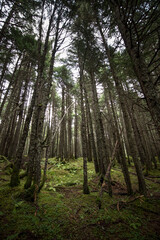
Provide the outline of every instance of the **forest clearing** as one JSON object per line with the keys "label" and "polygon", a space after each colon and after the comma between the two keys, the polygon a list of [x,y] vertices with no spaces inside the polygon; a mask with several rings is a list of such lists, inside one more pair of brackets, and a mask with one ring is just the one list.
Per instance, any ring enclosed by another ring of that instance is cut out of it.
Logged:
{"label": "forest clearing", "polygon": [[160,240],[160,96],[160,0],[4,0],[0,0],[0,239],[5,240],[64,240],[127,240]]}
{"label": "forest clearing", "polygon": [[[88,173],[90,194],[83,195],[83,170],[83,162],[81,158],[68,163],[62,164],[53,159],[49,159],[48,176],[47,180],[43,189],[39,195],[38,208],[33,203],[26,201],[23,197],[23,181],[21,186],[11,189],[8,184],[9,178],[8,172],[4,173],[2,170],[2,165],[4,168],[4,162],[0,164],[1,169],[0,174],[0,203],[1,209],[0,213],[1,229],[0,231],[1,239],[14,240],[24,239],[25,240],[37,239],[52,240],[84,240],[88,239],[95,240],[103,239],[116,240],[126,239],[135,240],[149,240],[153,239],[158,240],[160,235],[160,230],[159,226],[160,222],[160,170],[152,171],[146,181],[147,187],[149,190],[149,194],[147,198],[137,193],[137,182],[134,174],[131,178],[134,190],[134,195],[128,197],[123,177],[121,171],[117,171],[117,167],[113,168],[111,172],[112,180],[113,198],[108,195],[107,187],[105,190],[102,198],[100,200],[100,185],[98,176],[94,172],[94,168],[93,163],[89,163],[88,168]],[[130,171],[134,172],[134,168],[131,166]],[[101,200],[101,208],[99,204]]]}

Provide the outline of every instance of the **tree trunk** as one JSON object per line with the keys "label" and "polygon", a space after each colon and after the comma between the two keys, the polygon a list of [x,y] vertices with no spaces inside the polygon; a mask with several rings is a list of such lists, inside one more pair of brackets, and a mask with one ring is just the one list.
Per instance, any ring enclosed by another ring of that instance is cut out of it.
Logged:
{"label": "tree trunk", "polygon": [[113,78],[115,82],[117,91],[118,93],[122,111],[123,113],[124,118],[125,126],[127,130],[127,136],[130,148],[131,154],[133,159],[137,174],[139,186],[139,190],[142,194],[147,195],[147,191],[145,182],[142,170],[141,164],[138,158],[137,151],[135,144],[133,144],[135,141],[132,135],[132,131],[131,127],[130,122],[126,108],[126,101],[124,98],[124,94],[120,85],[120,82],[116,74],[114,68],[115,70],[114,66],[107,43],[105,40],[105,39],[100,25],[98,21],[98,25],[99,29],[103,42],[109,62]]}
{"label": "tree trunk", "polygon": [[141,52],[139,49],[139,43],[135,41],[134,42],[133,36],[132,29],[129,28],[128,23],[124,21],[128,19],[126,18],[121,14],[120,9],[116,1],[113,1],[114,12],[116,17],[117,24],[118,26],[123,39],[128,53],[131,59],[135,73],[139,82],[144,95],[150,112],[160,137],[160,96],[158,87],[154,84],[148,72],[148,70],[145,62]]}
{"label": "tree trunk", "polygon": [[72,101],[70,93],[68,91],[68,107],[67,105],[68,113],[68,158],[71,159],[73,158],[72,141],[72,107],[69,107],[72,105]]}
{"label": "tree trunk", "polygon": [[93,109],[95,121],[96,126],[95,131],[96,131],[97,147],[97,151],[99,167],[101,174],[105,174],[107,167],[109,163],[109,159],[107,154],[106,147],[104,132],[101,115],[99,107],[97,93],[95,81],[94,77],[94,73],[92,72],[90,73],[91,79],[92,94],[93,100]]}
{"label": "tree trunk", "polygon": [[[123,128],[120,132],[119,129],[118,124],[115,111],[114,108],[112,100],[111,101],[111,106],[114,120],[116,128],[116,133],[118,144],[120,155],[120,162],[122,169],[122,170],[124,177],[127,188],[128,195],[131,195],[133,192],[130,178],[128,169],[127,162],[126,164],[125,152],[123,144],[121,134],[122,136]],[[109,92],[110,99],[112,98],[111,95],[110,89]]]}
{"label": "tree trunk", "polygon": [[21,165],[23,152],[24,150],[25,145],[29,130],[29,128],[31,120],[34,107],[35,103],[35,100],[37,92],[37,84],[36,82],[34,92],[32,98],[28,111],[24,126],[23,132],[19,142],[19,145],[16,154],[14,166],[13,171],[11,177],[10,186],[12,187],[16,186],[20,183],[19,178],[19,173]]}
{"label": "tree trunk", "polygon": [[0,107],[0,117],[2,114],[3,108],[6,102],[8,95],[9,92],[11,88],[11,86],[15,84],[14,81],[15,75],[17,71],[20,58],[21,58],[21,55],[20,55],[15,65],[15,67],[10,81],[6,92],[4,96],[3,100]]}
{"label": "tree trunk", "polygon": [[97,173],[99,172],[99,168],[97,156],[96,146],[95,141],[93,127],[92,118],[90,110],[89,102],[88,99],[87,92],[85,84],[84,85],[84,94],[85,98],[86,108],[88,119],[90,129],[91,139],[91,143],[92,151],[94,162],[95,172]]}
{"label": "tree trunk", "polygon": [[77,103],[75,100],[75,117],[74,132],[74,154],[76,160],[78,157],[78,120],[77,107]]}
{"label": "tree trunk", "polygon": [[62,101],[61,105],[62,103],[61,108],[61,117],[62,121],[60,127],[60,133],[59,148],[59,157],[61,160],[62,162],[64,157],[64,152],[65,136],[65,126],[66,128],[65,124],[66,126],[65,115],[65,89],[63,85],[62,87]]}
{"label": "tree trunk", "polygon": [[16,8],[16,5],[19,3],[17,2],[19,1],[15,0],[15,2],[14,2],[12,7],[10,11],[11,12],[9,12],[4,24],[1,29],[0,34],[0,43],[2,41],[5,36],[5,32],[6,32],[11,20],[13,16],[13,14]]}
{"label": "tree trunk", "polygon": [[81,129],[82,144],[83,160],[83,193],[85,194],[89,194],[88,182],[87,169],[87,142],[86,129],[86,125],[85,112],[84,107],[83,90],[83,82],[82,84],[83,78],[82,80],[83,76],[83,70],[79,70],[81,71],[80,76],[80,88],[81,104],[81,118],[82,116]]}

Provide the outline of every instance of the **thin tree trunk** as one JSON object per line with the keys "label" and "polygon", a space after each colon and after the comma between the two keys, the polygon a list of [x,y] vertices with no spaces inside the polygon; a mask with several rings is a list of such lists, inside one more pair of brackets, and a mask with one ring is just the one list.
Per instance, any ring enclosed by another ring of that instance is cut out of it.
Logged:
{"label": "thin tree trunk", "polygon": [[115,70],[113,62],[111,58],[109,49],[107,43],[105,39],[100,25],[98,21],[97,21],[99,29],[103,42],[109,62],[113,78],[115,82],[117,91],[118,93],[121,106],[124,118],[125,124],[125,126],[127,130],[127,136],[131,152],[132,157],[133,159],[137,174],[139,186],[139,190],[142,194],[147,195],[147,191],[145,181],[142,170],[141,164],[138,158],[136,147],[134,143],[135,141],[132,135],[132,131],[129,117],[126,109],[126,105],[123,92],[121,86],[120,87],[120,82],[115,72]]}
{"label": "thin tree trunk", "polygon": [[[70,107],[68,111],[68,158],[71,159],[73,158],[72,141],[72,108]],[[68,107],[72,104],[72,100],[69,91],[68,94]]]}
{"label": "thin tree trunk", "polygon": [[59,157],[61,160],[62,161],[63,161],[64,155],[64,145],[65,141],[64,143],[65,139],[65,123],[66,125],[65,116],[65,90],[63,85],[62,88],[62,98],[61,113],[61,119],[63,119],[61,123],[60,131],[60,135],[59,150]]}
{"label": "thin tree trunk", "polygon": [[95,141],[93,127],[92,118],[90,110],[89,102],[88,99],[87,92],[85,84],[84,85],[84,92],[86,107],[88,118],[89,125],[90,129],[91,137],[91,144],[93,156],[94,162],[95,172],[97,173],[99,172],[99,168],[97,156],[96,146]]}
{"label": "thin tree trunk", "polygon": [[15,67],[10,81],[6,92],[4,96],[3,100],[0,107],[0,116],[1,116],[3,108],[6,102],[8,95],[8,94],[10,90],[12,85],[14,85],[14,78],[18,68],[19,61],[21,57],[21,55],[20,55],[15,65]]}
{"label": "thin tree trunk", "polygon": [[95,132],[96,130],[97,146],[97,151],[99,167],[101,174],[105,174],[107,167],[109,163],[109,159],[107,154],[106,147],[104,132],[101,115],[99,107],[97,93],[95,81],[94,77],[94,73],[92,71],[91,74],[91,85],[92,89],[93,105],[93,109],[96,126]]}
{"label": "thin tree trunk", "polygon": [[75,148],[74,154],[76,160],[78,157],[78,120],[77,107],[77,103],[75,100],[75,117],[74,132],[74,150]]}
{"label": "thin tree trunk", "polygon": [[29,128],[32,116],[33,110],[34,110],[35,100],[37,92],[37,83],[35,83],[35,87],[31,102],[29,107],[27,115],[24,126],[23,132],[19,142],[19,145],[16,154],[14,166],[12,175],[11,176],[10,186],[12,187],[16,186],[20,183],[19,178],[19,173],[21,165],[23,152],[24,150],[25,145],[29,130]]}
{"label": "thin tree trunk", "polygon": [[83,67],[80,67],[80,81],[79,79],[80,89],[81,106],[81,115],[82,119],[81,124],[81,130],[82,144],[83,160],[83,193],[85,194],[89,194],[88,180],[87,169],[87,143],[86,128],[86,124],[85,113],[84,106],[83,89],[83,69],[81,69]]}
{"label": "thin tree trunk", "polygon": [[22,122],[23,115],[25,102],[27,93],[28,86],[30,78],[30,74],[29,67],[31,71],[30,65],[28,68],[28,73],[24,88],[24,92],[23,93],[20,107],[18,117],[19,118],[18,121],[14,137],[13,137],[11,145],[9,149],[9,153],[8,154],[9,158],[15,157],[16,153],[16,150],[18,146],[19,141],[20,133]]}
{"label": "thin tree trunk", "polygon": [[[130,178],[128,169],[125,156],[125,153],[122,141],[122,132],[124,131],[119,131],[118,123],[117,120],[113,104],[112,99],[111,102],[111,106],[114,120],[116,128],[116,134],[119,148],[120,156],[120,162],[122,169],[122,170],[124,177],[127,188],[128,195],[131,195],[133,192]],[[109,92],[110,99],[112,98],[111,95],[110,89]]]}
{"label": "thin tree trunk", "polygon": [[18,0],[14,0],[16,1],[14,2],[12,7],[10,11],[11,12],[9,12],[5,22],[1,29],[0,34],[0,43],[2,40],[5,36],[5,32],[6,32],[11,20],[13,16],[13,14],[16,8],[17,3],[18,5]]}
{"label": "thin tree trunk", "polygon": [[128,53],[131,59],[134,69],[136,75],[139,82],[144,95],[150,112],[160,137],[160,96],[158,86],[154,85],[153,81],[148,73],[148,70],[145,62],[141,52],[139,49],[139,43],[135,41],[134,42],[133,36],[132,29],[128,27],[128,23],[124,21],[124,16],[121,14],[120,9],[118,6],[117,1],[114,0],[113,3],[114,11],[116,18],[117,24],[118,26],[123,39]]}

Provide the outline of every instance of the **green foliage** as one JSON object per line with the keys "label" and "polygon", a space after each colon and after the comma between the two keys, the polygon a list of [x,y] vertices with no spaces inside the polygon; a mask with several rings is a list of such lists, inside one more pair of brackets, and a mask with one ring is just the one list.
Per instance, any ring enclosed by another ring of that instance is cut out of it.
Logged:
{"label": "green foliage", "polygon": [[5,172],[7,175],[11,175],[13,171],[12,165],[10,164],[5,167]]}
{"label": "green foliage", "polygon": [[63,85],[63,84],[67,86],[68,87],[72,87],[72,79],[71,72],[68,68],[67,66],[63,65],[62,66],[56,67],[54,67],[54,75],[55,79],[59,82],[58,83]]}
{"label": "green foliage", "polygon": [[[64,163],[66,162],[60,163],[62,162],[55,160],[57,159],[49,159],[49,168],[47,180],[46,185],[46,189],[59,187],[62,186],[71,186],[83,184],[83,175],[82,171],[83,167],[83,161],[81,157],[79,160],[73,161],[74,160]],[[88,177],[90,181],[95,175],[94,174],[93,163],[88,163]],[[52,178],[54,178],[54,182],[50,184],[51,183],[47,183],[50,182]]]}
{"label": "green foliage", "polygon": [[33,59],[34,57],[34,62],[37,55],[37,41],[35,40],[35,36],[30,34],[23,34],[21,30],[17,28],[13,27],[11,29],[11,37],[14,41],[16,48],[22,52],[23,51],[27,52]]}
{"label": "green foliage", "polygon": [[[121,239],[129,239],[134,240],[139,239],[157,239],[157,235],[152,220],[158,225],[159,218],[157,214],[160,212],[160,200],[153,199],[139,198],[132,202],[125,205],[125,207],[118,210],[117,206],[118,202],[128,202],[135,197],[113,195],[113,198],[109,198],[108,193],[104,192],[100,210],[98,206],[100,200],[99,195],[98,178],[94,173],[94,168],[93,163],[88,163],[90,195],[84,195],[82,186],[83,182],[83,175],[82,170],[83,161],[81,158],[77,160],[72,160],[66,163],[61,163],[55,159],[49,159],[48,173],[48,177],[45,188],[39,193],[38,207],[37,212],[34,203],[29,202],[24,199],[24,193],[23,186],[24,182],[22,179],[22,185],[14,188],[10,188],[7,181],[0,183],[0,206],[1,204],[0,219],[2,228],[0,233],[3,239],[41,239],[48,240],[57,239],[61,240],[69,239],[71,240],[84,239],[80,236],[86,236],[86,238],[95,240],[104,239],[116,239],[117,235]],[[116,170],[117,165],[112,170],[112,181],[119,180],[123,185],[123,176],[120,171]],[[77,183],[73,186],[67,186],[71,183]],[[132,181],[136,181],[135,175],[132,179]],[[152,184],[147,181],[147,185]],[[95,182],[95,178],[97,178],[97,183]],[[154,184],[154,190],[156,189]]]}
{"label": "green foliage", "polygon": [[0,156],[0,163],[7,162],[8,160],[5,156],[1,155]]}

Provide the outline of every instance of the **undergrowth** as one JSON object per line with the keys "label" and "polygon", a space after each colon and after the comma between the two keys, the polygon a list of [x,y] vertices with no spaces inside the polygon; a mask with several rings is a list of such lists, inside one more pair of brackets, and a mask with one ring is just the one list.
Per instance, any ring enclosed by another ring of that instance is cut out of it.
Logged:
{"label": "undergrowth", "polygon": [[[82,159],[72,160],[62,164],[55,159],[49,159],[47,180],[42,190],[39,195],[38,204],[38,210],[33,203],[25,201],[19,193],[23,191],[24,180],[22,180],[20,186],[13,188],[9,188],[9,182],[10,176],[4,173],[1,164],[0,187],[0,233],[1,239],[12,240],[30,240],[35,239],[42,240],[82,240],[86,239],[93,240],[105,239],[118,240],[122,239],[141,240],[148,240],[152,239],[158,240],[160,235],[159,225],[160,221],[160,200],[158,195],[159,184],[146,179],[150,194],[150,198],[145,198],[137,193],[137,177],[131,174],[131,179],[135,192],[133,196],[121,195],[122,191],[126,191],[122,171],[116,170],[116,166],[111,171],[112,180],[115,184],[113,187],[114,193],[112,199],[105,190],[103,196],[101,210],[98,205],[100,185],[99,187],[99,178],[95,173],[93,163],[88,163],[88,175],[90,191],[90,195],[84,195],[82,190],[83,176],[82,167],[83,163]],[[159,176],[158,173],[156,169],[156,176]],[[155,173],[152,170],[152,175]]]}

